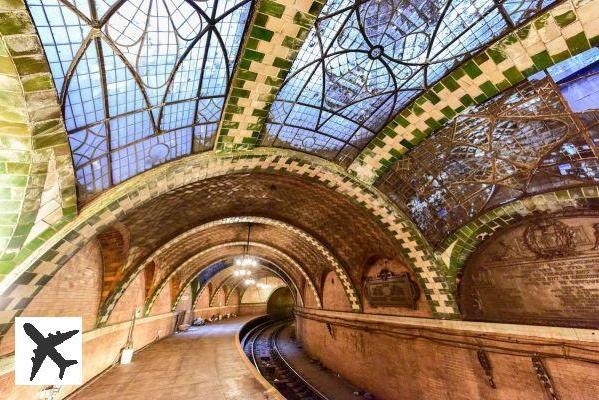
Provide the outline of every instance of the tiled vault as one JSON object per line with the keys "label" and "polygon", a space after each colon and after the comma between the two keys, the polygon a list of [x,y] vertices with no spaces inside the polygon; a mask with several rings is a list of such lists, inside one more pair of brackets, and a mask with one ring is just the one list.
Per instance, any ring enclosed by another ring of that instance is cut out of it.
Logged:
{"label": "tiled vault", "polygon": [[[230,53],[217,95],[182,88],[185,82],[204,82],[204,71],[197,77],[185,58],[223,20],[204,17],[209,26],[204,34],[190,27],[189,53],[177,51],[169,81],[187,95],[174,99],[165,94],[162,100],[150,102],[147,92],[140,109],[136,90],[124,90],[134,97],[131,104],[123,104],[117,116],[109,111],[107,65],[99,65],[104,108],[70,117],[94,117],[75,127],[87,138],[102,136],[106,147],[101,155],[73,139],[71,150],[90,159],[74,161],[77,170],[87,169],[81,181],[105,182],[106,172],[97,172],[94,162],[105,159],[99,169],[114,168],[110,160],[122,162],[123,175],[92,188],[77,216],[73,164],[64,124],[69,91],[67,82],[78,82],[93,57],[80,43],[68,43],[71,56],[88,64],[52,61],[52,44],[36,33],[53,27],[33,24],[24,0],[0,1],[0,95],[7,105],[0,114],[0,201],[3,208],[0,217],[0,294],[0,333],[5,332],[34,296],[83,245],[117,225],[127,236],[127,256],[115,261],[114,281],[105,287],[99,325],[104,324],[127,285],[152,262],[153,282],[146,287],[146,313],[165,286],[174,282],[173,305],[201,271],[241,252],[248,221],[252,223],[251,247],[254,254],[280,267],[300,290],[308,286],[320,307],[323,275],[335,270],[354,311],[361,311],[360,289],[366,264],[375,257],[401,260],[413,270],[436,318],[459,318],[452,292],[457,267],[483,238],[519,215],[525,215],[551,196],[587,206],[590,190],[560,191],[517,200],[456,227],[435,252],[408,216],[373,184],[392,164],[471,105],[479,105],[518,84],[535,73],[599,44],[599,0],[573,0],[526,3],[523,16],[510,10],[512,23],[467,48],[457,63],[446,63],[436,78],[409,92],[409,101],[389,107],[389,117],[343,143],[353,148],[342,160],[293,143],[288,136],[283,142],[267,141],[269,124],[304,129],[276,120],[276,101],[302,107],[299,101],[282,100],[293,74],[310,63],[323,63],[328,52],[309,35],[324,26],[337,7],[352,15],[366,2],[262,0],[236,2],[245,9],[243,16],[231,17],[236,28],[225,39],[240,50]],[[132,67],[118,51],[118,43],[102,44],[111,35],[97,27],[120,15],[108,12],[107,17],[79,12],[75,19],[86,22],[82,40],[96,43],[96,58],[104,58],[100,50],[115,52],[113,69],[141,88],[139,70],[131,81]],[[173,127],[154,126],[139,137],[128,131],[138,127],[137,112],[155,123],[170,115]],[[371,61],[384,56],[385,49],[349,48],[342,52],[360,52]],[[210,100],[216,108],[209,119],[199,121],[200,100]],[[99,125],[127,142],[111,148],[111,135],[89,130]],[[160,150],[168,142],[179,150],[151,159],[149,149]],[[100,2],[60,2],[55,5],[72,11],[83,3],[94,6]],[[311,129],[325,136],[344,135],[344,125],[336,126],[336,133],[320,132],[324,125]],[[178,2],[180,10],[199,10],[201,2]],[[510,7],[508,2],[482,1],[490,9]],[[56,91],[58,68],[70,74]],[[35,0],[26,3],[39,11],[49,4]],[[122,146],[132,151],[123,157],[115,155]],[[325,117],[334,120],[345,111],[338,110]],[[334,77],[322,76],[322,89]],[[116,133],[120,128],[128,132],[121,138]],[[342,97],[351,98],[351,92],[341,91]],[[439,259],[449,259],[447,268]]]}
{"label": "tiled vault", "polygon": [[[456,317],[456,308],[442,271],[426,243],[403,214],[377,191],[365,185],[329,162],[292,151],[257,149],[251,152],[223,157],[208,154],[189,157],[154,169],[139,178],[134,178],[105,193],[87,206],[77,218],[43,244],[27,261],[20,264],[0,285],[6,296],[2,306],[3,328],[7,329],[13,319],[48,280],[83,244],[119,219],[126,226],[133,238],[139,234],[139,241],[132,240],[131,246],[142,248],[146,254],[179,233],[226,213],[233,215],[264,215],[294,224],[316,238],[333,252],[352,277],[359,276],[358,267],[372,256],[403,257],[417,274],[425,294],[436,314],[441,317]],[[152,214],[172,221],[167,228],[151,223],[143,225],[131,216],[143,217]],[[268,195],[273,189],[278,191],[277,201]],[[251,173],[261,173],[260,180],[251,180]],[[236,207],[230,199],[231,194],[238,197]],[[206,196],[213,194],[210,204],[205,204]],[[143,204],[144,211],[136,210]],[[340,229],[348,229],[344,235]],[[247,185],[254,188],[246,191]]]}
{"label": "tiled vault", "polygon": [[[355,305],[356,310],[360,310],[360,304],[354,284],[345,269],[329,250],[310,235],[288,224],[268,218],[258,217],[233,217],[207,223],[194,228],[174,238],[138,263],[135,261],[124,270],[125,276],[120,283],[113,291],[103,305],[102,310],[110,311],[135,277],[150,264],[155,265],[154,284],[150,290],[155,294],[158,287],[176,270],[184,268],[187,263],[192,267],[198,263],[204,266],[210,265],[198,261],[198,256],[229,243],[246,239],[247,225],[251,224],[252,233],[250,240],[263,248],[268,247],[273,252],[284,256],[290,262],[283,262],[282,266],[292,264],[291,273],[296,272],[297,282],[306,279],[313,288],[312,277],[318,282],[325,271],[334,270],[338,274],[340,281],[345,283],[345,288],[350,302]],[[100,315],[101,323],[108,316]],[[297,277],[298,271],[303,273]]]}

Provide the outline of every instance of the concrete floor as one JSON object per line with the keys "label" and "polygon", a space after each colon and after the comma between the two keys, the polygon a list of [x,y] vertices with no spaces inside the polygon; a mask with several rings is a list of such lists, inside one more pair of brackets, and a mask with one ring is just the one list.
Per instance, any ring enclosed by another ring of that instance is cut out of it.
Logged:
{"label": "concrete floor", "polygon": [[77,393],[72,399],[102,400],[100,399],[121,400],[197,399],[216,400],[242,400],[265,399],[264,389],[250,372],[242,360],[243,355],[239,353],[234,344],[234,338],[241,325],[252,317],[244,317],[231,320],[225,320],[202,327],[193,327],[187,332],[174,335],[149,346],[135,355],[131,364],[118,366],[110,370],[89,386]]}

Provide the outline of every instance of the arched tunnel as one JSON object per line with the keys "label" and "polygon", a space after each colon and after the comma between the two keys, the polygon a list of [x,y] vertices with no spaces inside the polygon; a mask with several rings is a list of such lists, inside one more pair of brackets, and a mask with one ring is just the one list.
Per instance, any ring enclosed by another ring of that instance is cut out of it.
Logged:
{"label": "arched tunnel", "polygon": [[370,0],[0,0],[0,400],[127,399],[508,400],[591,400],[599,397],[599,0],[492,1]]}

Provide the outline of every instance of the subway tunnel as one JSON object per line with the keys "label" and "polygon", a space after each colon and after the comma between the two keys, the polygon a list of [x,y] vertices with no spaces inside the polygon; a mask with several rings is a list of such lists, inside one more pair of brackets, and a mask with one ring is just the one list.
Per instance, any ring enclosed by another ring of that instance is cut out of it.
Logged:
{"label": "subway tunnel", "polygon": [[599,397],[599,0],[357,0],[0,0],[0,399],[162,399],[467,400],[476,399],[591,400]]}

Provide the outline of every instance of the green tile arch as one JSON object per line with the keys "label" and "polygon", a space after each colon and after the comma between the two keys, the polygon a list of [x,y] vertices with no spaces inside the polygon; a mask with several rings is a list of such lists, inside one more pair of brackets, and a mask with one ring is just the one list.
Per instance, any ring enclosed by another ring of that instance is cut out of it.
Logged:
{"label": "green tile arch", "polygon": [[[195,255],[178,267],[164,279],[161,282],[154,294],[147,301],[145,307],[145,315],[150,315],[153,304],[167,284],[170,278],[180,272],[184,272],[186,267],[192,267],[192,270],[184,278],[184,283],[176,294],[175,299],[172,305],[172,310],[175,310],[182,296],[193,280],[203,270],[209,267],[212,262],[206,263],[201,263],[200,258],[209,252],[214,252],[227,247],[242,247],[245,242],[233,242],[214,246]],[[312,280],[309,277],[307,281],[310,286],[314,296],[316,296],[316,300],[318,308],[322,308],[316,289]],[[253,242],[254,246],[260,246],[277,252],[293,261],[292,259],[283,252],[270,246]],[[283,272],[291,282],[300,297],[300,301],[303,305],[302,295],[295,281],[281,268]],[[193,300],[192,305],[192,310],[194,309],[196,301],[207,287],[207,284],[201,288],[201,289]],[[218,290],[223,285],[219,285],[210,296],[210,305]],[[228,271],[223,270],[213,276],[209,282],[221,273]],[[228,279],[227,277],[223,282]]]}
{"label": "green tile arch", "polygon": [[470,255],[475,252],[482,242],[488,239],[496,232],[526,217],[539,213],[555,213],[568,209],[578,209],[582,210],[593,208],[599,198],[599,185],[588,186],[569,189],[545,193],[518,200],[496,208],[480,216],[449,236],[439,247],[436,252],[438,258],[442,258],[448,267],[448,278],[451,284],[455,285],[457,275]]}
{"label": "green tile arch", "polygon": [[349,167],[350,172],[366,182],[373,182],[406,152],[470,105],[479,104],[499,93],[515,85],[536,72],[599,44],[599,0],[567,0],[557,5],[517,30],[506,35],[450,73],[431,89],[416,99],[407,107],[376,136]]}
{"label": "green tile arch", "polygon": [[0,1],[0,100],[2,104],[0,111],[0,279],[38,247],[44,240],[76,215],[76,191],[71,157],[60,109],[46,59],[34,26],[22,0]]}
{"label": "green tile arch", "polygon": [[[314,281],[301,265],[290,256],[284,252],[271,246],[261,243],[251,242],[252,246],[266,249],[285,259],[289,264],[293,265],[295,269],[299,271],[302,276],[307,283],[313,295],[318,308],[322,308],[321,300],[315,285]],[[244,244],[241,242],[235,242],[214,246],[220,249],[232,246],[238,246]],[[346,287],[346,293],[350,302],[350,295],[355,293],[355,287],[353,292],[348,291]],[[174,306],[176,306],[180,296],[187,287],[183,287],[176,301]],[[190,258],[185,264],[196,260],[198,256],[197,255]],[[355,309],[355,311],[360,311],[361,309],[361,305],[358,298],[358,305],[360,309]],[[201,290],[194,300],[194,305],[201,292]],[[179,270],[183,269],[186,266],[182,264],[178,269]],[[298,287],[298,292],[301,298],[302,294]],[[199,271],[193,276],[197,276]],[[189,285],[191,281],[186,284]],[[356,304],[355,300],[353,304]]]}
{"label": "green tile arch", "polygon": [[221,152],[249,149],[257,145],[258,137],[265,124],[270,107],[302,45],[326,1],[259,0],[244,41],[240,58],[225,105],[214,150]]}
{"label": "green tile arch", "polygon": [[[210,306],[212,306],[213,301],[220,289],[225,290],[225,301],[225,305],[227,305],[230,294],[242,283],[245,278],[243,277],[236,277],[232,271],[227,277],[220,282],[215,290],[211,295],[209,302]],[[272,273],[279,278],[284,281],[286,280],[278,274],[281,272],[269,267],[262,267]],[[291,281],[293,288],[294,292],[292,292],[295,299],[295,293],[300,294],[299,289],[295,282]],[[260,279],[260,276],[257,276],[252,279]],[[230,287],[229,291],[226,291],[225,288]],[[299,303],[303,303],[301,297]],[[234,286],[230,284],[235,283]],[[267,274],[262,276],[268,276]]]}
{"label": "green tile arch", "polygon": [[233,173],[257,171],[279,174],[290,174],[313,180],[339,193],[367,211],[397,242],[400,249],[416,274],[426,297],[432,306],[434,316],[438,318],[459,318],[459,313],[445,275],[446,270],[434,256],[433,251],[411,221],[382,193],[352,176],[339,166],[323,159],[290,150],[263,148],[257,148],[251,151],[220,154],[209,152],[195,155],[161,165],[135,177],[105,192],[82,209],[77,218],[64,224],[60,230],[51,236],[26,259],[15,267],[0,283],[0,293],[4,300],[0,313],[0,332],[5,332],[34,296],[71,257],[99,232],[125,215],[129,211],[149,200],[176,188],[206,179]]}
{"label": "green tile arch", "polygon": [[[256,223],[274,226],[291,231],[312,244],[331,264],[331,268],[335,270],[340,280],[349,283],[345,287],[348,299],[356,311],[361,311],[361,305],[356,290],[345,269],[333,254],[323,245],[310,235],[294,226],[280,221],[264,217],[246,216],[225,218],[204,224],[185,232],[166,243],[147,257],[139,262],[139,264],[130,268],[120,283],[107,297],[99,309],[98,320],[98,326],[102,326],[107,323],[111,313],[122,296],[138,275],[149,265],[171,249],[181,244],[198,233],[213,227],[232,224]],[[296,263],[292,263],[315,290],[312,280],[301,266]],[[176,266],[168,272],[169,277],[178,270],[180,266]],[[194,256],[190,258],[195,261],[198,257]],[[149,297],[155,297],[154,293]]]}

